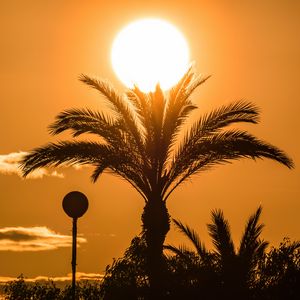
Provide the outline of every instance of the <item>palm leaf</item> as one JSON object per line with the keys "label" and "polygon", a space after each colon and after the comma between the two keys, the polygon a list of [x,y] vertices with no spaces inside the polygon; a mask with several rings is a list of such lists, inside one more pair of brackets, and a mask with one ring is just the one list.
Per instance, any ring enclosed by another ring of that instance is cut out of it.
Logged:
{"label": "palm leaf", "polygon": [[177,160],[174,159],[171,165],[168,175],[168,181],[165,185],[164,192],[165,193],[172,183],[176,182],[171,191],[169,191],[166,197],[168,197],[175,187],[182,183],[193,174],[206,170],[216,165],[221,164],[228,163],[232,160],[235,160],[243,158],[250,158],[254,159],[261,158],[268,158],[276,161],[290,168],[293,168],[293,161],[280,149],[272,145],[258,139],[246,132],[235,130],[230,130],[213,134],[200,140],[188,149],[183,149],[181,155],[177,155]]}
{"label": "palm leaf", "polygon": [[234,123],[243,122],[253,123],[257,123],[258,119],[258,109],[252,104],[248,102],[239,101],[212,111],[212,112],[201,117],[191,128],[186,134],[184,138],[183,142],[177,151],[175,158],[179,157],[183,155],[192,147],[200,141],[198,140],[208,137],[223,128]]}
{"label": "palm leaf", "polygon": [[200,240],[199,236],[196,231],[190,228],[189,226],[185,225],[178,220],[174,219],[173,220],[173,221],[177,228],[191,241],[197,252],[199,256],[203,259],[207,256],[208,251],[207,251],[205,246]]}
{"label": "palm leaf", "polygon": [[109,168],[113,171],[115,175],[119,175],[120,177],[124,179],[128,182],[141,194],[145,201],[148,201],[149,195],[151,194],[152,188],[144,174],[143,169],[139,168],[136,164],[133,163],[133,164],[125,161],[120,164],[113,165],[112,163]]}
{"label": "palm leaf", "polygon": [[210,74],[209,76],[201,77],[203,76],[198,76],[195,78],[193,80],[189,85],[187,89],[186,88],[185,97],[188,98],[189,98],[197,88],[208,80],[211,76]]}
{"label": "palm leaf", "polygon": [[183,76],[174,87],[172,87],[169,93],[169,97],[170,105],[177,101],[181,94],[186,91],[187,87],[190,85],[194,78],[194,74],[193,67],[192,65]]}
{"label": "palm leaf", "polygon": [[[148,112],[148,117],[147,115],[148,120],[146,142],[147,152],[150,156],[154,164],[159,164],[162,160],[163,155],[162,154],[162,128],[164,115],[165,103],[165,99],[164,94],[162,90],[159,85],[157,85],[155,91],[148,94],[149,98],[149,102],[148,103],[149,107]],[[156,166],[153,167],[156,168]]]}
{"label": "palm leaf", "polygon": [[244,230],[240,243],[238,254],[240,260],[240,264],[244,267],[240,270],[244,273],[240,275],[244,277],[246,281],[253,277],[253,274],[257,265],[258,260],[262,258],[269,243],[258,238],[260,235],[264,226],[263,224],[258,224],[259,220],[263,207],[259,206],[255,213],[249,217]]}
{"label": "palm leaf", "polygon": [[142,92],[137,86],[133,86],[135,87],[127,91],[126,95],[129,100],[133,105],[135,108],[142,125],[148,134],[150,133],[150,125],[149,114],[151,113],[150,100],[149,94],[147,93]]}
{"label": "palm leaf", "polygon": [[189,258],[187,254],[192,252],[191,250],[184,245],[181,245],[177,247],[172,245],[171,245],[167,244],[169,245],[164,245],[164,249],[168,250],[172,252],[176,255],[185,259]]}
{"label": "palm leaf", "polygon": [[96,164],[108,158],[111,153],[111,149],[105,145],[92,142],[70,141],[64,141],[57,143],[51,143],[39,148],[37,148],[32,151],[24,157],[20,165],[24,176],[27,176],[28,174],[36,169],[43,167],[49,167],[53,166],[56,167],[61,165],[88,164]]}
{"label": "palm leaf", "polygon": [[119,142],[121,137],[120,130],[124,129],[122,128],[120,122],[115,121],[111,118],[103,114],[103,113],[91,111],[90,109],[70,109],[62,112],[56,116],[56,121],[48,127],[51,134],[55,135],[63,132],[67,130],[71,130],[74,138],[82,134],[86,133],[90,133],[95,134],[103,138],[109,142]]}
{"label": "palm leaf", "polygon": [[122,118],[125,122],[126,127],[129,133],[133,135],[135,142],[141,151],[143,151],[143,144],[141,139],[141,135],[136,121],[134,112],[131,110],[126,102],[125,97],[120,96],[112,86],[108,82],[89,77],[89,76],[82,74],[79,79],[84,83],[99,91],[105,98],[112,107],[115,113]]}
{"label": "palm leaf", "polygon": [[[198,107],[190,101],[187,91],[194,82],[194,74],[191,67],[176,86],[172,88],[165,103],[164,108],[164,113],[161,136],[160,144],[160,149],[157,151],[160,155],[160,160],[161,164],[160,173],[164,169],[166,170],[168,163],[168,158],[172,152],[173,148],[176,143],[179,132],[186,120],[190,113]],[[200,84],[204,82],[207,78],[198,83]]]}
{"label": "palm leaf", "polygon": [[225,258],[223,259],[229,258],[235,255],[234,245],[232,240],[231,235],[229,224],[227,220],[225,220],[223,213],[221,210],[213,210],[212,213],[212,223],[207,225],[209,233],[211,237],[217,253],[222,257]]}
{"label": "palm leaf", "polygon": [[257,246],[257,242],[260,235],[264,226],[264,224],[258,224],[259,219],[262,211],[262,207],[260,205],[259,207],[255,213],[249,218],[246,224],[240,243],[239,251],[239,255],[242,255],[248,252],[250,252],[254,250]]}
{"label": "palm leaf", "polygon": [[177,135],[185,121],[192,111],[198,107],[192,103],[189,98],[192,93],[187,91],[192,88],[190,87],[194,85],[194,89],[199,86],[206,81],[210,77],[201,78],[201,80],[193,81],[194,74],[190,68],[182,79],[170,92],[167,104],[165,115],[165,119],[163,129],[163,143],[168,147],[168,151],[173,146],[176,141]]}

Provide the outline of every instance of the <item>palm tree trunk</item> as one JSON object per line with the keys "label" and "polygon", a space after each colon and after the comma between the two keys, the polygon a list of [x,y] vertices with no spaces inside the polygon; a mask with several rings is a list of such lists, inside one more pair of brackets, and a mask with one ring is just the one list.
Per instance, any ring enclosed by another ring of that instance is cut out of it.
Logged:
{"label": "palm tree trunk", "polygon": [[163,245],[167,234],[170,228],[170,217],[164,201],[159,197],[154,197],[146,203],[142,216],[142,220],[143,232],[147,245],[146,261],[150,287],[150,299],[160,300],[161,299],[165,299],[164,294],[166,285],[167,265],[163,253]]}

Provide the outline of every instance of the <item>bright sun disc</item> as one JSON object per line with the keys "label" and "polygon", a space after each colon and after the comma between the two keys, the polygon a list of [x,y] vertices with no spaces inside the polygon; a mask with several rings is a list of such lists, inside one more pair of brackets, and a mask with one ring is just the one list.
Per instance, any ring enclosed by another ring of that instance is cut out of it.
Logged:
{"label": "bright sun disc", "polygon": [[115,72],[119,78],[127,87],[131,88],[136,84],[142,91],[146,92],[153,91],[158,82],[163,90],[167,90],[177,83],[187,70],[189,66],[189,50],[188,45],[183,35],[172,25],[165,21],[157,19],[143,19],[134,22],[125,27],[117,36],[114,41],[111,54],[112,65]]}

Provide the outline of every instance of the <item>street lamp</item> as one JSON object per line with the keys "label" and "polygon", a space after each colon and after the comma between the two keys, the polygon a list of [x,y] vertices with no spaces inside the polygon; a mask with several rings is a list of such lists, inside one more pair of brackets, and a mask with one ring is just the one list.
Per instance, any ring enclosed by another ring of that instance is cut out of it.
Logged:
{"label": "street lamp", "polygon": [[86,211],[87,211],[88,207],[88,200],[86,196],[82,193],[78,191],[72,191],[66,195],[63,199],[62,205],[64,210],[67,215],[73,219],[72,238],[72,259],[71,263],[72,267],[72,299],[75,300],[76,286],[76,260],[77,238],[77,219],[83,216]]}

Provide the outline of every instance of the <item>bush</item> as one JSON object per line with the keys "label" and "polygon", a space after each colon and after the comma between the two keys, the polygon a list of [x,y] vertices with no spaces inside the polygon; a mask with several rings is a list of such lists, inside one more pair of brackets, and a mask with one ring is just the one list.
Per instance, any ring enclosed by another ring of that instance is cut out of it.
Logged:
{"label": "bush", "polygon": [[[68,300],[72,299],[72,290],[70,285],[68,285],[63,289],[58,288],[53,281],[29,283],[25,281],[23,275],[20,275],[17,280],[6,283],[4,287],[5,299],[8,300]],[[81,300],[98,300],[102,299],[100,292],[101,292],[101,286],[100,282],[95,281],[91,282],[87,281],[82,281],[77,284],[76,289],[76,299]]]}

